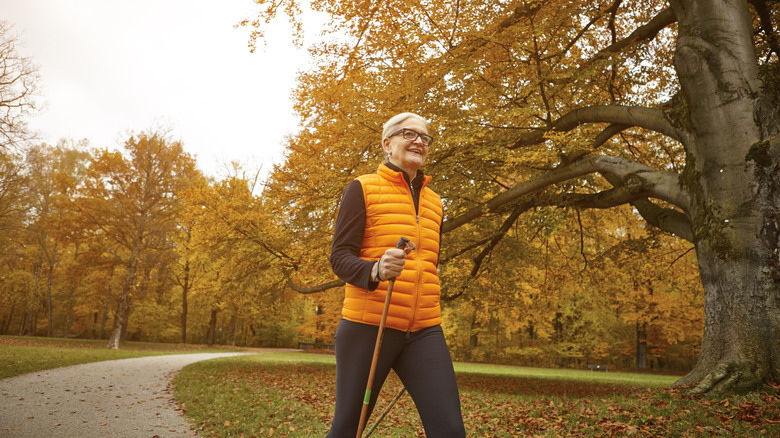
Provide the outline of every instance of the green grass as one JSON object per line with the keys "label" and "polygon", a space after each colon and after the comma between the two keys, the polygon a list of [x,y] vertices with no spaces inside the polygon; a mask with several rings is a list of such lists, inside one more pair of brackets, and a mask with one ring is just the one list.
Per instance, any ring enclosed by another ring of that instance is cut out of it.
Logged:
{"label": "green grass", "polygon": [[[780,436],[780,397],[772,395],[754,395],[742,397],[686,397],[678,391],[663,388],[676,377],[643,374],[609,373],[456,363],[466,434],[475,437],[512,437],[535,436],[545,437],[638,436],[690,437],[709,436]],[[291,353],[235,357],[196,363],[185,368],[175,381],[175,394],[201,436],[247,436],[304,437],[325,436],[333,413],[335,386],[335,359],[331,356]],[[425,436],[412,401],[406,395],[397,403],[372,437],[404,437]],[[402,386],[392,373],[379,397],[377,412],[381,412]]]}
{"label": "green grass", "polygon": [[59,367],[99,361],[165,354],[158,352],[150,352],[126,350],[106,350],[75,348],[49,347],[13,347],[0,347],[0,355],[2,359],[0,363],[0,378],[9,377]]}
{"label": "green grass", "polygon": [[214,348],[207,348],[201,345],[128,342],[122,343],[120,350],[107,350],[107,340],[87,340],[10,336],[0,336],[0,378],[4,378],[42,370],[91,362],[165,354],[178,354],[192,352],[235,351],[240,349]]}
{"label": "green grass", "polygon": [[487,364],[465,363],[455,363],[455,369],[456,373],[535,379],[547,380],[606,384],[624,385],[644,387],[670,387],[679,377],[663,375],[628,373],[620,372],[586,371],[580,370],[537,368]]}

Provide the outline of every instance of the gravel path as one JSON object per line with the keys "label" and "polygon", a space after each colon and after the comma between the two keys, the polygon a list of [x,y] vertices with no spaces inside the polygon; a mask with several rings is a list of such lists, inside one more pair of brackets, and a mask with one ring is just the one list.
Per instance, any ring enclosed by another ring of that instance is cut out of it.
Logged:
{"label": "gravel path", "polygon": [[42,371],[0,380],[0,437],[44,438],[49,437],[87,438],[100,437],[167,437],[198,436],[180,412],[168,388],[169,383],[179,370],[189,364],[204,360],[247,353],[199,353],[135,358],[98,362]]}

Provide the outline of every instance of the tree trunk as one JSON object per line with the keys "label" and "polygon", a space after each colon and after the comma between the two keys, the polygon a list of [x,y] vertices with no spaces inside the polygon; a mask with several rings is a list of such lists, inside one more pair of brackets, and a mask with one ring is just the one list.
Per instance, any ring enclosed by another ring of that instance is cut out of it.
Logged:
{"label": "tree trunk", "polygon": [[52,320],[52,310],[53,306],[52,301],[52,295],[51,291],[52,287],[54,269],[56,262],[57,246],[57,242],[55,241],[52,252],[51,260],[50,260],[48,273],[47,284],[46,298],[47,302],[47,317],[48,321],[47,330],[47,337],[52,337],[53,333]]}
{"label": "tree trunk", "polygon": [[758,389],[771,380],[780,381],[780,287],[780,245],[778,241],[780,196],[778,179],[780,139],[771,144],[762,140],[776,135],[779,125],[777,99],[766,99],[766,90],[758,78],[758,64],[754,50],[751,18],[745,2],[725,2],[717,0],[672,1],[679,28],[675,65],[689,113],[684,144],[688,159],[679,185],[691,194],[694,203],[689,214],[694,227],[694,239],[705,295],[705,323],[701,355],[694,369],[674,385],[700,384],[691,392],[745,392]]}
{"label": "tree trunk", "polygon": [[213,345],[215,340],[216,335],[216,331],[217,317],[218,310],[214,309],[211,312],[208,332],[207,337],[207,344],[209,347]]}
{"label": "tree trunk", "polygon": [[182,287],[182,303],[181,326],[181,342],[187,344],[187,326],[188,306],[187,297],[188,299],[189,281],[190,265],[189,260],[185,260],[184,277]]}
{"label": "tree trunk", "polygon": [[637,347],[636,356],[636,367],[642,370],[647,369],[647,333],[646,329],[647,325],[645,322],[639,322],[639,320],[636,324]]}
{"label": "tree trunk", "polygon": [[235,343],[237,325],[238,323],[238,318],[237,318],[233,315],[230,320],[230,331],[228,335],[227,345],[234,346],[235,346],[236,342]]}
{"label": "tree trunk", "polygon": [[109,336],[108,345],[107,345],[109,349],[119,349],[119,346],[121,338],[121,333],[124,319],[126,316],[128,305],[128,298],[125,294],[121,294],[118,298],[117,303],[112,330]]}
{"label": "tree trunk", "polygon": [[122,325],[120,333],[120,342],[125,342],[128,338],[128,332],[129,318],[131,314],[132,309],[131,302],[131,298],[132,297],[128,296],[126,312],[124,317],[122,321]]}
{"label": "tree trunk", "polygon": [[8,316],[8,318],[5,322],[5,323],[2,327],[2,331],[0,334],[4,334],[3,335],[7,334],[10,327],[14,312],[15,308],[15,304],[12,303],[11,306]]}
{"label": "tree trunk", "polygon": [[28,312],[24,311],[26,312],[23,312],[18,335],[21,336],[25,335],[25,330],[27,319]]}
{"label": "tree trunk", "polygon": [[105,299],[105,303],[102,314],[101,319],[100,331],[99,332],[98,339],[103,339],[109,311],[109,303],[111,296],[111,288],[114,270],[114,267],[111,267],[107,283],[106,294]]}
{"label": "tree trunk", "polygon": [[108,349],[118,349],[120,341],[122,337],[122,332],[126,325],[126,321],[129,314],[129,308],[130,292],[135,281],[137,264],[140,252],[140,248],[136,245],[133,250],[126,268],[125,276],[117,303],[117,308],[114,320],[112,331],[109,338],[108,345]]}
{"label": "tree trunk", "polygon": [[101,317],[100,329],[99,330],[98,339],[103,339],[108,316],[109,308],[108,310],[108,305],[107,302],[104,306]]}
{"label": "tree trunk", "polygon": [[469,356],[472,357],[473,351],[475,349],[479,346],[479,336],[480,326],[477,322],[476,311],[472,317],[470,330],[469,343]]}
{"label": "tree trunk", "polygon": [[693,392],[744,392],[761,388],[765,382],[780,381],[780,287],[780,171],[780,141],[775,140],[771,148],[766,142],[767,156],[761,159],[767,166],[749,163],[746,167],[753,170],[755,177],[752,196],[745,197],[744,213],[726,220],[732,225],[723,232],[718,239],[703,240],[697,244],[697,253],[705,294],[705,325],[701,356],[694,370],[676,384],[680,385],[691,384],[702,380]]}
{"label": "tree trunk", "polygon": [[66,314],[66,320],[64,330],[64,336],[67,337],[70,335],[70,331],[71,319],[73,311],[73,307],[72,305],[68,305],[68,310]]}

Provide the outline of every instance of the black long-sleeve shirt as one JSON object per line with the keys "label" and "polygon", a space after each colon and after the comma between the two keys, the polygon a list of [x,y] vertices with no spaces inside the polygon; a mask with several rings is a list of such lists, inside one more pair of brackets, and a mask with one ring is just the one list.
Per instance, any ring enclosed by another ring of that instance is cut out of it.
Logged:
{"label": "black long-sleeve shirt", "polygon": [[[330,258],[330,262],[334,273],[342,280],[357,287],[368,290],[375,290],[379,284],[371,277],[371,271],[375,261],[364,260],[359,257],[365,228],[366,212],[362,186],[358,180],[353,180],[347,187],[342,198],[335,226]],[[419,195],[425,175],[419,170],[414,180],[410,183],[408,174],[393,164],[386,161],[388,167],[403,174],[405,181],[412,187],[415,209],[419,210]]]}

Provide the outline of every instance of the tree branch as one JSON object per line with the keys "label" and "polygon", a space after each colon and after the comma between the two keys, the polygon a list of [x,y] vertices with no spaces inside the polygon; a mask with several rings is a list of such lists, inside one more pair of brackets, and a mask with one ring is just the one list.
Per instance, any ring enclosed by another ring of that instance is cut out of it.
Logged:
{"label": "tree branch", "polygon": [[773,27],[771,13],[767,6],[766,1],[762,0],[749,0],[749,4],[753,5],[760,19],[760,27],[766,35],[766,39],[771,50],[778,56],[780,56],[780,41],[778,41],[778,36]]}
{"label": "tree branch", "polygon": [[586,158],[557,168],[538,177],[519,184],[508,190],[497,195],[484,204],[473,208],[458,216],[445,222],[442,229],[444,233],[453,230],[468,222],[475,220],[487,212],[494,212],[523,196],[529,195],[554,184],[593,173],[611,173],[620,178],[622,187],[629,192],[641,197],[654,197],[668,202],[679,207],[685,211],[689,211],[690,201],[686,193],[679,187],[677,173],[653,169],[648,166],[624,158],[601,155]]}
{"label": "tree branch", "polygon": [[290,288],[299,293],[304,294],[311,294],[324,291],[325,290],[336,287],[344,286],[346,283],[341,280],[334,280],[326,283],[311,287],[304,287],[298,286],[288,277],[287,283]]}
{"label": "tree branch", "polygon": [[592,58],[587,63],[591,63],[609,56],[614,53],[618,53],[631,46],[639,42],[651,40],[664,28],[677,21],[674,11],[670,8],[663,10],[645,24],[637,28],[627,37],[612,44],[601,50]]}
{"label": "tree branch", "polygon": [[[541,143],[545,140],[544,135],[552,130],[564,132],[570,131],[585,123],[609,123],[615,125],[622,125],[622,130],[635,126],[647,129],[670,137],[683,143],[683,134],[670,123],[662,110],[635,106],[601,105],[575,109],[561,117],[548,127],[535,129],[534,131],[521,135],[509,149],[515,149]],[[613,132],[617,127],[608,132]]]}
{"label": "tree branch", "polygon": [[548,195],[541,199],[538,205],[543,205],[565,207],[577,207],[587,209],[607,209],[634,202],[638,200],[646,198],[649,194],[645,191],[637,192],[632,192],[622,185],[611,189],[593,194],[568,194]]}
{"label": "tree branch", "polygon": [[[642,199],[637,199],[630,201],[631,205],[636,208],[639,213],[648,224],[675,235],[681,238],[693,243],[694,233],[691,222],[687,215],[679,211],[669,208],[664,208],[657,205],[645,197]],[[614,175],[606,174],[603,176],[612,184],[616,186],[621,184],[620,178]]]}
{"label": "tree branch", "polygon": [[692,243],[694,242],[694,230],[688,217],[682,212],[669,208],[664,208],[659,206],[647,199],[632,202],[632,204],[648,224],[675,235]]}
{"label": "tree branch", "polygon": [[614,136],[619,134],[631,126],[619,124],[611,124],[606,128],[599,133],[596,137],[591,144],[592,149],[597,149],[605,143]]}
{"label": "tree branch", "polygon": [[517,220],[519,216],[534,205],[530,203],[525,203],[521,205],[518,205],[506,219],[501,227],[494,235],[487,246],[485,246],[478,256],[474,258],[474,265],[470,274],[471,277],[476,277],[484,259],[503,238]]}
{"label": "tree branch", "polygon": [[621,186],[595,194],[582,195],[576,194],[547,197],[539,204],[573,207],[602,209],[611,208],[625,204],[631,204],[636,209],[646,222],[664,231],[668,232],[693,243],[694,234],[690,221],[684,213],[673,209],[660,207],[647,199],[648,194],[644,192],[640,193],[630,193],[625,187]]}

